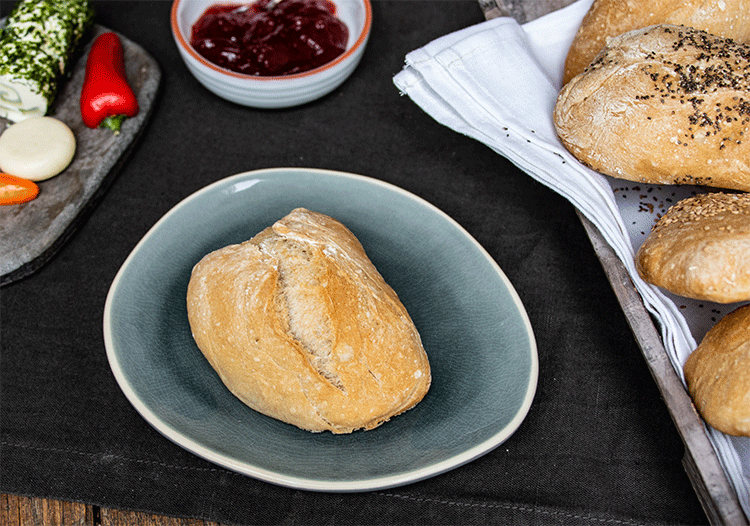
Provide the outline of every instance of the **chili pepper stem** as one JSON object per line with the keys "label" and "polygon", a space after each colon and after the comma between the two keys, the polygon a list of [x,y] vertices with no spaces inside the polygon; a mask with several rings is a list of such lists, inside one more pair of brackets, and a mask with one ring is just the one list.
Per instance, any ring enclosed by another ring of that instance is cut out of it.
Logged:
{"label": "chili pepper stem", "polygon": [[123,114],[108,116],[99,124],[98,128],[104,128],[112,130],[116,134],[120,133],[121,126],[127,116]]}

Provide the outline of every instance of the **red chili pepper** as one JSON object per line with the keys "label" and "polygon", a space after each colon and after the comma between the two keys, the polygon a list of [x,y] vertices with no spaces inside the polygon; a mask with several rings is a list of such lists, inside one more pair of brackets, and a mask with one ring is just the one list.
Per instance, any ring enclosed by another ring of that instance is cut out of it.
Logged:
{"label": "red chili pepper", "polygon": [[104,127],[119,133],[121,125],[125,118],[135,116],[139,110],[137,99],[126,78],[123,48],[119,38],[115,33],[109,32],[101,35],[94,41],[88,56],[85,77],[82,89],[80,102],[81,112],[84,124],[90,128]]}

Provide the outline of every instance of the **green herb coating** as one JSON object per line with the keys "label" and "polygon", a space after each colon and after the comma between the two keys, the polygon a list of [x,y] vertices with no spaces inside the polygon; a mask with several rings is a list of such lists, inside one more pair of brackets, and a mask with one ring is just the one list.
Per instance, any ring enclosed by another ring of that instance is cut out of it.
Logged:
{"label": "green herb coating", "polygon": [[[57,82],[60,76],[69,70],[73,56],[93,22],[93,12],[87,0],[21,0],[13,8],[0,35],[0,115],[16,120],[25,115],[45,114],[57,91]],[[29,102],[29,93],[42,97],[46,103],[41,103],[35,96],[33,102]]]}

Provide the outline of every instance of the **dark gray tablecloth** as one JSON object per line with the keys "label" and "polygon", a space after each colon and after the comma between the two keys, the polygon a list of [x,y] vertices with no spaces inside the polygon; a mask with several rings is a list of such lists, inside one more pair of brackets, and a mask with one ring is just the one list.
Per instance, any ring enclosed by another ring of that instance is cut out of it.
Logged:
{"label": "dark gray tablecloth", "polygon": [[[0,492],[50,497],[242,524],[494,523],[499,524],[703,524],[707,521],[681,464],[682,445],[614,295],[572,206],[482,145],[438,125],[391,84],[407,53],[442,35],[484,20],[475,0],[373,0],[374,22],[371,40],[359,68],[343,86],[325,99],[296,109],[262,112],[227,103],[202,88],[183,66],[169,30],[170,1],[97,2],[97,22],[123,33],[149,51],[162,67],[163,85],[150,126],[106,195],[59,254],[34,275],[0,289]],[[179,448],[150,427],[122,395],[108,367],[102,336],[102,313],[107,290],[121,264],[145,232],[178,201],[211,182],[242,171],[277,166],[302,166],[354,172],[391,182],[429,201],[459,222],[487,249],[512,281],[528,312],[538,342],[540,377],[534,404],[519,430],[506,443],[480,459],[445,474],[401,488],[358,494],[319,494],[277,487],[219,468]],[[2,15],[8,12],[11,2],[3,2]]]}

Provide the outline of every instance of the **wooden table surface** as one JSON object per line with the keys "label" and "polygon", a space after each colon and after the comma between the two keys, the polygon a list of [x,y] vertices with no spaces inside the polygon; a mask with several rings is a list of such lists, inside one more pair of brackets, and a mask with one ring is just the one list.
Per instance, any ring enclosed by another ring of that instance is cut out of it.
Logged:
{"label": "wooden table surface", "polygon": [[137,512],[104,508],[87,504],[66,502],[40,498],[33,498],[3,494],[0,497],[0,525],[5,526],[136,526],[220,526],[219,523],[193,519],[176,518]]}

